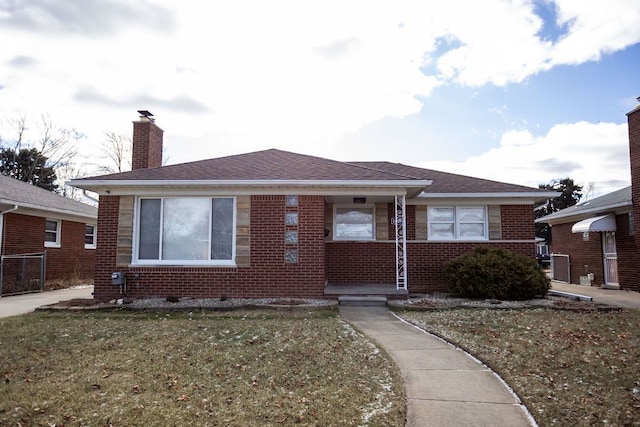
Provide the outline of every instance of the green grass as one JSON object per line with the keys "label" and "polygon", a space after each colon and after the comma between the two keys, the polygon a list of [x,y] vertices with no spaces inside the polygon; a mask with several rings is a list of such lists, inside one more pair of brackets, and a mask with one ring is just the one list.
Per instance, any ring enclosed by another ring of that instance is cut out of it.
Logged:
{"label": "green grass", "polygon": [[404,426],[405,411],[402,384],[395,367],[388,357],[338,317],[334,309],[304,313],[256,310],[224,313],[132,313],[122,312],[85,314],[63,313],[39,313],[0,320],[0,425],[66,425],[134,426],[145,425],[319,425]]}
{"label": "green grass", "polygon": [[397,311],[403,318],[460,346],[477,357],[501,375],[520,397],[540,426],[581,426],[604,425],[617,426],[640,425],[640,311],[604,312],[581,312],[544,309],[501,310],[481,309],[457,309],[434,311]]}

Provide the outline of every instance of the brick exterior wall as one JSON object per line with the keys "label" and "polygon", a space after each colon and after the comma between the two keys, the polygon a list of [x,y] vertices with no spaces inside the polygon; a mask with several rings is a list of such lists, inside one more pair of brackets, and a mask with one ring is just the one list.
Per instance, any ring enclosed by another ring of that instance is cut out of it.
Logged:
{"label": "brick exterior wall", "polygon": [[634,258],[632,262],[635,267],[633,273],[635,278],[629,288],[640,292],[640,254],[638,253],[640,249],[640,105],[628,114],[628,122],[629,142],[631,171],[632,195],[634,222],[634,241],[635,247],[630,258]]}
{"label": "brick exterior wall", "polygon": [[84,245],[85,229],[85,223],[61,220],[61,233],[60,237],[61,248],[44,247],[45,225],[46,218],[12,213],[4,215],[3,231],[4,235],[2,240],[3,246],[2,255],[46,252],[47,256],[46,271],[46,280],[91,279],[94,273],[95,255],[95,249],[85,249]]}
{"label": "brick exterior wall", "polygon": [[[416,227],[423,222],[415,215],[426,215],[425,207],[409,205],[407,209],[407,274],[410,293],[428,293],[449,290],[443,272],[443,264],[448,260],[470,251],[479,246],[490,245],[494,247],[501,247],[534,258],[535,254],[533,208],[529,205],[507,205],[499,207],[502,224],[501,240],[485,242],[429,242],[425,240],[426,234],[416,233]],[[376,283],[395,284],[395,227],[389,226],[389,240],[370,242],[350,242],[328,241],[326,248],[326,273],[328,282],[341,284]],[[388,205],[389,221],[393,215],[393,204]],[[421,235],[416,240],[416,234]]]}
{"label": "brick exterior wall", "polygon": [[[552,225],[553,241],[550,251],[554,253],[569,255],[570,271],[570,282],[576,284],[580,284],[580,276],[584,276],[588,273],[594,273],[594,278],[593,285],[599,286],[604,283],[604,272],[602,246],[602,235],[598,232],[589,233],[589,241],[583,241],[583,233],[572,233],[571,229],[575,222]],[[588,265],[588,269],[584,268]]]}
{"label": "brick exterior wall", "polygon": [[98,244],[94,296],[98,299],[111,299],[119,296],[119,287],[111,285],[111,272],[124,270],[128,283],[128,295],[132,297],[172,296],[207,297],[211,298],[222,297],[302,297],[319,298],[323,297],[325,273],[324,268],[325,253],[324,232],[324,196],[303,196],[299,198],[298,263],[284,263],[285,197],[281,195],[268,196],[251,196],[250,229],[250,267],[208,267],[138,266],[116,267],[118,245],[117,238],[120,196],[101,196],[98,220]]}
{"label": "brick exterior wall", "polygon": [[[576,222],[553,225],[553,243],[551,249],[554,253],[569,255],[570,271],[570,282],[574,284],[580,284],[580,276],[584,276],[588,273],[594,273],[593,286],[600,287],[605,283],[604,268],[604,258],[602,246],[602,233],[598,232],[589,233],[589,240],[584,242],[582,233],[572,233],[571,228]],[[628,214],[616,215],[616,243],[619,285],[621,289],[640,291],[637,273],[635,236],[630,233]]]}
{"label": "brick exterior wall", "polygon": [[132,169],[134,170],[139,169],[154,168],[162,166],[163,130],[154,123],[146,119],[142,119],[133,123],[133,130]]}

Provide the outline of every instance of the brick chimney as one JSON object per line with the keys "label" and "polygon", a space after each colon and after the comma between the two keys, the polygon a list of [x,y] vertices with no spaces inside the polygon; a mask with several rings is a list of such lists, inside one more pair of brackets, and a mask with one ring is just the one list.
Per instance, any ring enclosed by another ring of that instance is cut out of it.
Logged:
{"label": "brick chimney", "polygon": [[149,111],[143,110],[138,110],[140,115],[139,120],[133,122],[132,170],[141,169],[154,168],[162,166],[163,136],[163,130],[156,125],[153,116]]}
{"label": "brick chimney", "polygon": [[640,104],[636,108],[627,114],[628,118],[629,145],[630,153],[631,174],[632,192],[632,200],[634,215],[634,224],[636,247],[640,248]]}

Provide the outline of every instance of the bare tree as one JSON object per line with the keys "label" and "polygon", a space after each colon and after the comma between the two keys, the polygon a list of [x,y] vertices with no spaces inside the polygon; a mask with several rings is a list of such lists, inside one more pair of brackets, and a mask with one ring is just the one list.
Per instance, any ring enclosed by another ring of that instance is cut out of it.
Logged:
{"label": "bare tree", "polygon": [[104,172],[113,173],[118,173],[130,170],[131,168],[131,163],[132,141],[130,137],[112,132],[105,132],[106,139],[101,145],[100,151],[107,159],[109,163],[106,165],[101,165],[100,170]]}
{"label": "bare tree", "polygon": [[[35,132],[30,132],[29,121],[26,113],[18,113],[13,117],[5,119],[9,129],[9,137],[0,137],[0,148],[9,148],[14,154],[14,164],[17,164],[17,157],[24,148],[35,149],[37,155],[46,158],[46,166],[52,168],[56,173],[63,167],[70,166],[77,155],[77,145],[85,136],[74,128],[69,129],[55,125],[49,115],[41,115]],[[31,170],[26,172],[27,183],[35,172],[35,162],[31,165]],[[35,133],[36,137],[30,138],[30,133]]]}

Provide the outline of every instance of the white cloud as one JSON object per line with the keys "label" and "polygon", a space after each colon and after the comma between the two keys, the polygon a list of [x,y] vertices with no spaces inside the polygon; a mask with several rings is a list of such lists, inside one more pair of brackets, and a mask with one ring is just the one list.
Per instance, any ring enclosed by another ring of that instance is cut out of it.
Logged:
{"label": "white cloud", "polygon": [[480,155],[471,157],[461,162],[441,161],[425,162],[417,166],[499,181],[513,183],[535,187],[539,184],[547,183],[557,178],[569,177],[586,188],[590,183],[594,183],[594,192],[598,195],[604,194],[630,184],[628,133],[626,124],[577,122],[557,125],[550,129],[546,135],[533,135],[527,131],[508,131],[503,134],[499,146]]}
{"label": "white cloud", "polygon": [[[553,65],[591,60],[606,52],[640,41],[638,9],[635,0],[608,2],[606,7],[587,2],[558,0],[559,25],[566,23],[569,33],[555,44],[538,38],[542,23],[529,0],[429,1],[418,0],[396,3],[366,0],[348,1],[329,0],[315,3],[290,0],[215,2],[156,0],[136,8],[121,0],[98,0],[85,10],[104,14],[99,32],[76,25],[84,15],[65,7],[39,1],[37,10],[0,10],[6,23],[16,16],[30,22],[39,9],[58,24],[70,20],[74,31],[39,32],[36,25],[21,27],[16,25],[0,28],[0,38],[13,41],[0,49],[0,64],[7,69],[0,75],[3,108],[22,108],[36,113],[46,112],[62,124],[70,123],[88,134],[90,143],[98,144],[104,131],[128,133],[137,108],[152,110],[161,126],[180,143],[168,146],[170,157],[177,161],[272,147],[308,152],[308,146],[338,147],[344,134],[388,117],[403,118],[421,111],[421,97],[428,97],[436,86],[453,83],[474,86],[518,82]],[[31,66],[19,66],[26,53]],[[83,30],[91,37],[78,37]],[[516,145],[525,144],[524,137]]]}

